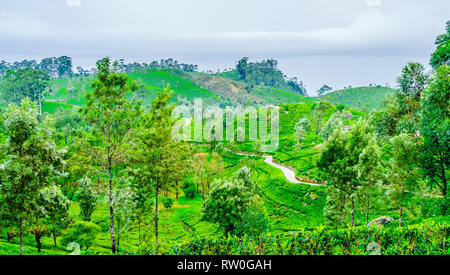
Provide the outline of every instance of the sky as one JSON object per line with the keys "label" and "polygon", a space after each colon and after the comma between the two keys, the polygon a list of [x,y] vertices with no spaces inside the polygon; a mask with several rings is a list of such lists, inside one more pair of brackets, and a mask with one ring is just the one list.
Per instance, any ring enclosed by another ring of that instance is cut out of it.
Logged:
{"label": "sky", "polygon": [[38,0],[0,0],[0,60],[13,61],[64,55],[72,56],[75,66],[92,67],[98,59],[107,56],[117,59],[123,58],[130,62],[147,62],[171,57],[181,62],[199,64],[201,70],[221,70],[234,67],[240,58],[246,56],[253,60],[273,58],[278,59],[280,69],[291,77],[295,76],[302,80],[312,96],[324,83],[337,89],[350,85],[354,87],[372,84],[389,84],[395,87],[395,80],[407,62],[415,61],[427,64],[433,51],[436,36],[444,32],[445,22],[450,19],[450,1],[445,0],[243,0]]}

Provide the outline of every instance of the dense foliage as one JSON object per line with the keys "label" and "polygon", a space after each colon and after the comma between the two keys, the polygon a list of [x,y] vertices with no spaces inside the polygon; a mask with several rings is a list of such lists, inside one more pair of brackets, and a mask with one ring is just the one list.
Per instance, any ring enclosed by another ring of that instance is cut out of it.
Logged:
{"label": "dense foliage", "polygon": [[[449,223],[444,222],[436,223],[431,221],[420,225],[409,226],[401,228],[375,228],[377,227],[336,230],[330,230],[323,228],[312,231],[303,231],[289,234],[279,235],[269,234],[257,239],[246,237],[233,237],[226,239],[197,239],[190,242],[179,243],[172,246],[168,245],[163,249],[158,250],[158,254],[169,255],[371,255],[448,255],[450,230]],[[152,248],[139,250],[138,254],[155,254]]]}

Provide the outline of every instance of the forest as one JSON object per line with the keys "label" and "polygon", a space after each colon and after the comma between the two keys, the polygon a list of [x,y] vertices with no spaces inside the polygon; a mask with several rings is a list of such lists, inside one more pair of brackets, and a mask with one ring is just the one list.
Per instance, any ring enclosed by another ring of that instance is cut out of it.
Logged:
{"label": "forest", "polygon": [[[128,63],[106,57],[97,61],[96,67],[90,70],[79,67],[73,72],[72,57],[64,56],[0,64],[0,254],[168,255],[449,255],[450,217],[448,186],[450,171],[450,20],[444,31],[435,41],[435,51],[430,58],[431,71],[422,63],[410,62],[399,72],[395,88],[373,85],[336,91],[326,84],[320,89],[318,97],[309,96],[302,81],[284,74],[274,59],[251,62],[246,56],[238,61],[236,67],[222,72],[199,71],[198,65],[182,63],[172,58],[146,63]],[[200,140],[192,138],[196,133],[193,117],[174,115],[175,107],[182,107],[195,113],[194,98],[204,101],[200,114],[208,117],[213,106],[255,107],[255,113],[241,112],[233,122],[233,132],[225,137],[218,130],[230,127],[223,116],[215,126],[201,125]],[[274,116],[279,120],[278,151],[268,152],[262,148],[270,142],[261,132],[262,124],[271,131]],[[189,139],[173,139],[173,128],[178,125],[187,130]],[[258,129],[251,127],[253,114],[258,114]],[[260,130],[257,141],[250,139],[253,131]]]}

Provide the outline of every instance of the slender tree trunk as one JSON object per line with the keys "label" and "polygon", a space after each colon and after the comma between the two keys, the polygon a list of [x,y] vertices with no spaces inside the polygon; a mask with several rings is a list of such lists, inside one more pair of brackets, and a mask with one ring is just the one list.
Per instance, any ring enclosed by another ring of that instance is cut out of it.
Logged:
{"label": "slender tree trunk", "polygon": [[57,237],[55,231],[51,234],[53,235],[54,245],[56,248],[57,244]]}
{"label": "slender tree trunk", "polygon": [[114,254],[116,253],[116,249],[114,231],[114,208],[113,191],[112,172],[112,164],[110,158],[108,161],[109,182],[109,192],[110,220],[110,231],[111,241],[112,253]]}
{"label": "slender tree trunk", "polygon": [[176,193],[176,200],[178,200],[179,196],[178,182],[178,178],[175,183]]}
{"label": "slender tree trunk", "polygon": [[21,216],[20,221],[19,231],[20,243],[20,255],[24,255],[23,238],[23,219]]}
{"label": "slender tree trunk", "polygon": [[41,233],[37,233],[35,236],[35,238],[37,245],[37,252],[40,253],[41,251],[41,245],[42,247],[41,241],[42,235],[39,234]]}

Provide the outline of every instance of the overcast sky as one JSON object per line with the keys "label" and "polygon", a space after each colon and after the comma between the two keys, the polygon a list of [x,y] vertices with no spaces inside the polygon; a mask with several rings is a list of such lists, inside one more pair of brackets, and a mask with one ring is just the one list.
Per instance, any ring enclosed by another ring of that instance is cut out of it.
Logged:
{"label": "overcast sky", "polygon": [[49,56],[69,55],[73,57],[75,64],[91,68],[100,57],[109,56],[117,59],[124,58],[128,61],[146,62],[171,57],[186,63],[199,64],[202,70],[232,68],[240,57],[247,56],[253,59],[278,59],[280,68],[290,76],[296,76],[304,82],[311,95],[324,83],[337,89],[350,85],[354,86],[389,83],[393,84],[403,65],[410,61],[418,61],[428,64],[429,57],[434,48],[435,37],[444,31],[445,22],[450,19],[450,1],[444,0],[190,0],[0,0],[0,59],[11,61],[26,59],[39,59]]}

